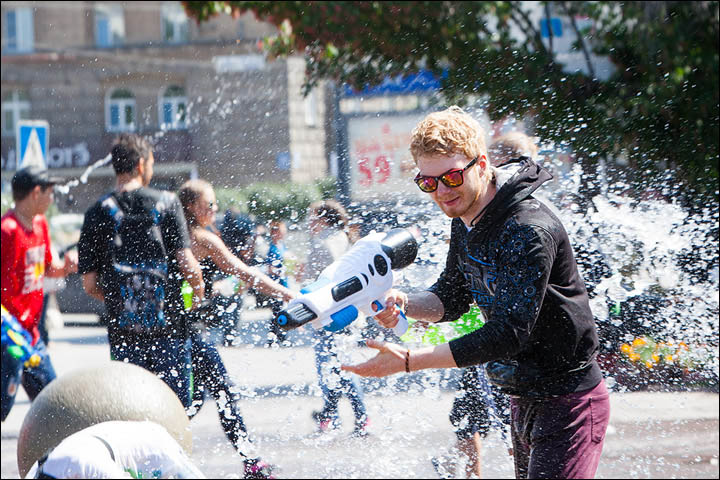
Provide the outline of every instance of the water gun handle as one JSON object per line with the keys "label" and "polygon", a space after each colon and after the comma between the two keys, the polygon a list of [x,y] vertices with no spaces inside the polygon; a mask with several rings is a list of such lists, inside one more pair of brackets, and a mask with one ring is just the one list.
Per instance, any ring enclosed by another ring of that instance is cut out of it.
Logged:
{"label": "water gun handle", "polygon": [[[407,332],[408,328],[408,321],[406,316],[404,312],[400,309],[400,316],[396,325],[392,329],[395,334],[399,337],[403,335]],[[384,309],[383,305],[379,300],[375,300],[372,304],[378,308],[375,315]]]}

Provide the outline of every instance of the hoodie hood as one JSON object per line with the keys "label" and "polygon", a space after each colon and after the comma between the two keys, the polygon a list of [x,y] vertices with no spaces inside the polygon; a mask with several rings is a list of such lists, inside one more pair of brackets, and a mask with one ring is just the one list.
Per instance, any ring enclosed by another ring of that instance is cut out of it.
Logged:
{"label": "hoodie hood", "polygon": [[472,222],[472,226],[483,225],[493,225],[499,218],[503,218],[514,206],[531,196],[541,185],[554,178],[548,171],[528,157],[521,157],[496,168],[497,193],[494,198]]}

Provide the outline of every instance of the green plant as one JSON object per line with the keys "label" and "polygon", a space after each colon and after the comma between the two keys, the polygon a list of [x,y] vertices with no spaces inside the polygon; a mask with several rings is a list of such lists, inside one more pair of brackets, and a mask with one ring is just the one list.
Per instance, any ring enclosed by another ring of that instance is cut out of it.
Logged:
{"label": "green plant", "polygon": [[219,211],[224,211],[228,209],[234,209],[245,213],[249,212],[247,207],[248,201],[247,194],[243,189],[235,188],[216,188],[215,193]]}
{"label": "green plant", "polygon": [[338,193],[338,186],[337,179],[333,177],[328,177],[316,180],[315,183],[316,187],[319,191],[321,199],[324,200],[334,199]]}
{"label": "green plant", "polygon": [[316,185],[308,184],[293,184],[257,183],[246,188],[248,212],[265,221],[278,220],[290,220],[294,221],[301,220],[305,217],[308,208],[311,203],[322,198]]}
{"label": "green plant", "polygon": [[1,212],[0,215],[3,215],[12,207],[13,203],[12,196],[9,192],[7,193],[3,193],[0,197],[1,198],[0,207]]}

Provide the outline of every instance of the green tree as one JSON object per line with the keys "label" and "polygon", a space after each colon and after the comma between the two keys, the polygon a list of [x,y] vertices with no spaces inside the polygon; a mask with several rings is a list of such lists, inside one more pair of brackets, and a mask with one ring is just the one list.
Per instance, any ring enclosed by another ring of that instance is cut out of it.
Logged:
{"label": "green tree", "polygon": [[[569,144],[588,173],[600,157],[624,157],[645,182],[653,181],[649,173],[662,173],[669,167],[680,181],[717,199],[719,118],[718,2],[543,2],[548,19],[551,12],[567,16],[581,39],[573,46],[587,58],[588,73],[564,71],[550,40],[543,40],[538,23],[532,21],[527,2],[317,2],[183,1],[188,14],[201,22],[222,11],[236,15],[250,10],[259,18],[279,26],[278,36],[264,39],[264,48],[272,57],[304,52],[307,63],[306,92],[322,79],[333,79],[358,87],[376,84],[388,76],[412,73],[425,68],[442,77],[442,94],[446,102],[463,104],[470,97],[488,98],[486,108],[493,121],[511,113],[519,117],[530,113],[536,122],[536,134],[543,139]],[[589,60],[591,52],[608,57],[616,71],[608,80],[598,79]],[[592,28],[581,31],[577,19],[591,18]]]}

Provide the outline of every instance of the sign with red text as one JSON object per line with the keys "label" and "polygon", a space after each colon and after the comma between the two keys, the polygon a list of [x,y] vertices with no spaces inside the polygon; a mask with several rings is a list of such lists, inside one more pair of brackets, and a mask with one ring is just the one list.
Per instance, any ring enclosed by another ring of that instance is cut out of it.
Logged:
{"label": "sign with red text", "polygon": [[364,201],[379,200],[396,201],[401,198],[408,200],[422,200],[426,198],[413,182],[417,169],[410,154],[409,147],[412,129],[424,118],[425,112],[408,115],[398,115],[375,117],[348,117],[348,131],[349,165],[351,197],[353,201]]}

